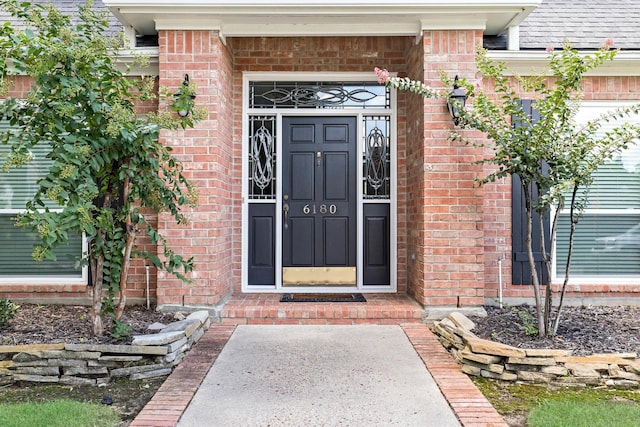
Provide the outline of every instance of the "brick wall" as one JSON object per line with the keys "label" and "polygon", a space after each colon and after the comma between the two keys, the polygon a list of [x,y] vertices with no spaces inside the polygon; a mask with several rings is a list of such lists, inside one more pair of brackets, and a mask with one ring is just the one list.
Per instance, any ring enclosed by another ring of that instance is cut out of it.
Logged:
{"label": "brick wall", "polygon": [[[375,78],[372,70],[376,67],[387,68],[393,71],[404,70],[408,51],[414,43],[412,37],[295,37],[289,38],[267,37],[228,38],[228,44],[234,59],[234,96],[235,114],[234,147],[238,148],[234,154],[236,161],[234,174],[241,177],[242,105],[242,73],[279,71],[286,72],[360,72],[371,73],[371,79]],[[398,290],[403,293],[407,287],[407,230],[406,193],[404,189],[407,181],[406,160],[406,139],[404,112],[406,111],[406,97],[401,93],[398,102],[398,133],[397,137],[398,175]],[[234,292],[240,292],[241,251],[239,241],[234,253]],[[241,233],[240,207],[234,208],[238,218],[234,221],[234,234],[238,240]],[[240,199],[242,183],[238,182],[234,190],[236,199]]]}
{"label": "brick wall", "polygon": [[[417,262],[423,266],[422,277],[416,277],[418,282],[423,281],[422,295],[415,297],[425,305],[478,305],[483,303],[484,291],[483,258],[484,254],[483,213],[483,190],[474,185],[474,180],[482,169],[473,163],[481,157],[480,149],[449,141],[448,135],[453,125],[443,100],[428,100],[424,106],[424,122],[423,139],[415,138],[412,144],[424,144],[421,156],[419,147],[415,147],[415,173],[422,177],[420,193],[412,195],[421,206],[423,219],[415,222],[408,227],[416,234],[421,233],[416,240]],[[452,78],[457,74],[463,77],[475,77],[474,55],[476,46],[482,42],[482,31],[424,31],[422,45],[424,52],[424,81],[434,87],[439,87],[442,71]]]}
{"label": "brick wall", "polygon": [[233,126],[232,115],[233,107],[232,64],[231,56],[215,31],[161,31],[159,35],[159,72],[160,84],[175,92],[182,83],[185,73],[189,74],[190,81],[197,86],[197,104],[207,107],[208,116],[191,129],[163,133],[162,140],[173,148],[173,152],[185,166],[185,175],[199,190],[198,204],[195,208],[183,210],[190,223],[184,226],[178,225],[165,213],[159,215],[159,228],[171,248],[187,257],[193,256],[195,265],[191,283],[185,283],[164,272],[158,273],[158,304],[213,305],[230,293],[233,280],[234,264],[233,249],[240,237],[231,233],[238,205],[239,193],[234,193],[239,177],[235,174],[232,132]]}
{"label": "brick wall", "polygon": [[[158,216],[159,229],[175,251],[196,259],[192,283],[183,283],[171,276],[151,269],[152,297],[157,283],[158,303],[165,304],[214,305],[230,294],[241,290],[242,182],[242,76],[244,72],[368,72],[379,66],[440,87],[440,72],[475,79],[474,48],[482,41],[481,31],[466,31],[425,31],[419,43],[412,37],[353,37],[229,38],[224,45],[215,31],[160,31],[160,84],[175,92],[181,84],[186,72],[197,87],[197,104],[207,108],[208,116],[193,129],[165,132],[160,136],[185,166],[185,175],[200,189],[198,206],[184,211],[190,223],[179,227],[166,213]],[[531,296],[530,288],[511,285],[511,217],[510,180],[477,187],[473,180],[488,173],[488,169],[473,163],[484,155],[481,149],[450,142],[447,137],[453,125],[443,100],[425,100],[413,94],[400,92],[398,96],[397,174],[398,182],[398,290],[407,292],[423,305],[478,305],[498,293],[498,258],[503,258],[502,269],[505,296]],[[615,100],[622,99],[640,99],[640,77],[590,77],[585,83],[585,99]],[[2,285],[2,297],[84,298],[84,285]],[[637,287],[629,285],[587,285],[575,283],[568,296],[637,296]],[[144,263],[137,261],[132,265],[130,297],[145,297],[145,271]],[[29,79],[16,78],[10,96],[23,96],[29,88]],[[141,105],[141,111],[156,109],[156,104]],[[480,139],[481,135],[468,132],[467,137]],[[149,245],[148,241],[140,240],[139,245]]]}
{"label": "brick wall", "polygon": [[[406,217],[407,260],[406,264],[408,279],[408,293],[419,302],[423,302],[425,291],[425,270],[429,269],[424,256],[424,213],[423,209],[424,201],[424,145],[424,130],[425,110],[424,101],[418,96],[405,92],[398,92],[399,99],[404,99],[407,105],[406,126],[407,139],[406,148],[406,162],[403,169],[406,177],[404,191],[399,189],[399,193],[404,193]],[[406,62],[408,77],[415,80],[424,80],[424,70],[425,48],[423,43],[416,43],[408,53]]]}

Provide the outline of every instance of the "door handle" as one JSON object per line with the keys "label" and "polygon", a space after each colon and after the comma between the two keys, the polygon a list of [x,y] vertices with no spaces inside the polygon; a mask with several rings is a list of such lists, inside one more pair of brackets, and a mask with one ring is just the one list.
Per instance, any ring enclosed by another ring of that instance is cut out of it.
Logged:
{"label": "door handle", "polygon": [[285,229],[288,228],[288,217],[289,207],[288,203],[284,203],[283,207],[284,217],[284,227]]}

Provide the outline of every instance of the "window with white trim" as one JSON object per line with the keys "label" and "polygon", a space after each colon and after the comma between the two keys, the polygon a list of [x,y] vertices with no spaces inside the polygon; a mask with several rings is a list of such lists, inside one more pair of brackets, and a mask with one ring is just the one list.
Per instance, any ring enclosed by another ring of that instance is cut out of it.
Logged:
{"label": "window with white trim", "polygon": [[[82,277],[82,269],[79,262],[82,254],[82,239],[80,235],[70,237],[68,243],[57,248],[54,252],[57,258],[55,262],[46,260],[40,262],[33,259],[32,255],[34,247],[39,241],[37,233],[22,229],[15,225],[17,215],[25,210],[26,204],[33,196],[37,190],[37,181],[46,174],[51,162],[47,157],[49,146],[45,144],[40,144],[31,149],[32,160],[19,168],[14,168],[4,171],[2,167],[10,150],[10,145],[0,144],[0,279],[22,279],[31,277],[53,279],[71,278],[78,279]],[[0,130],[6,130],[9,125],[5,122],[0,122]]]}
{"label": "window with white trim", "polygon": [[[571,278],[595,279],[611,281],[621,280],[640,277],[640,140],[635,145],[615,155],[595,172],[593,184],[588,188],[588,204],[576,228],[571,271]],[[568,207],[561,213],[557,236],[557,258],[556,279],[564,278],[564,262],[568,253],[569,230],[569,214]],[[596,118],[608,110],[626,105],[621,102],[584,102],[576,117],[580,124]],[[603,133],[621,123],[621,120],[605,123],[602,130]],[[640,117],[632,116],[624,121],[640,123]]]}

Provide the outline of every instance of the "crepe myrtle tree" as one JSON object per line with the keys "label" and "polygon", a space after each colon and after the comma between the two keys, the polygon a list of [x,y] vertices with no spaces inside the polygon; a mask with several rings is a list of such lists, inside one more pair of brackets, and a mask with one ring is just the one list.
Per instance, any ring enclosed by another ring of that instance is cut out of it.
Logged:
{"label": "crepe myrtle tree", "polygon": [[[459,130],[451,132],[451,140],[478,146],[486,146],[491,155],[480,162],[491,166],[491,173],[476,180],[481,185],[501,180],[509,176],[517,175],[520,179],[524,196],[527,228],[525,242],[535,299],[537,330],[539,337],[556,335],[570,275],[575,230],[587,201],[588,189],[597,168],[617,153],[629,147],[640,134],[640,126],[623,121],[640,111],[640,104],[609,111],[585,124],[577,124],[576,116],[582,95],[581,86],[584,74],[615,58],[618,50],[612,49],[613,41],[608,38],[600,49],[588,55],[579,54],[567,41],[561,50],[548,49],[548,63],[546,69],[538,75],[526,77],[516,75],[508,76],[505,63],[493,62],[480,47],[475,58],[480,79],[476,85],[465,79],[459,83],[466,89],[470,101],[464,109],[460,108]],[[567,258],[558,261],[558,269],[564,268],[564,279],[561,286],[554,288],[551,283],[543,283],[543,276],[551,281],[555,246],[546,247],[544,217],[551,215],[550,241],[554,243],[562,209],[568,210],[570,228]],[[418,81],[390,76],[387,70],[375,69],[379,82],[391,88],[416,92],[424,97],[448,98],[448,92],[435,90]],[[519,93],[533,94],[534,105],[541,117],[535,121],[522,107],[522,100]],[[540,248],[533,248],[533,233],[534,211],[540,222]],[[465,135],[465,129],[481,131],[486,135],[487,144],[481,144]],[[546,275],[536,267],[534,255],[539,249]],[[485,91],[481,83],[483,79],[492,83],[491,91]],[[603,131],[603,125],[614,120],[618,123],[609,130]],[[442,80],[449,89],[453,82],[443,74]],[[559,293],[558,305],[554,307],[554,296]]]}
{"label": "crepe myrtle tree", "polygon": [[[0,0],[0,9],[20,19],[26,29],[18,29],[7,23],[0,27],[0,86],[4,99],[0,106],[0,118],[9,122],[11,126],[0,134],[0,143],[10,144],[9,155],[0,161],[4,170],[23,166],[31,160],[30,149],[39,144],[48,144],[50,167],[39,181],[37,192],[25,207],[25,212],[17,217],[17,225],[37,232],[40,238],[32,255],[37,260],[56,260],[54,249],[63,244],[73,235],[85,235],[89,250],[78,260],[79,265],[89,265],[91,273],[89,292],[92,300],[91,319],[94,335],[103,335],[103,315],[111,315],[119,332],[125,324],[120,321],[126,302],[128,274],[132,257],[146,258],[155,266],[186,280],[194,261],[172,251],[148,217],[147,212],[168,212],[181,225],[188,220],[180,211],[181,207],[195,204],[198,194],[185,177],[181,165],[159,141],[160,130],[192,127],[206,112],[197,108],[185,118],[175,113],[192,103],[194,87],[182,86],[177,95],[169,95],[167,90],[158,91],[168,99],[165,108],[155,114],[139,115],[136,111],[136,104],[156,98],[154,78],[127,78],[117,65],[118,48],[122,45],[122,38],[108,36],[107,12],[97,12],[90,1],[79,7],[77,16],[73,20],[52,6],[12,0]],[[33,83],[25,98],[6,97],[15,75],[27,75]],[[136,247],[136,237],[146,235],[159,249],[160,256]]]}

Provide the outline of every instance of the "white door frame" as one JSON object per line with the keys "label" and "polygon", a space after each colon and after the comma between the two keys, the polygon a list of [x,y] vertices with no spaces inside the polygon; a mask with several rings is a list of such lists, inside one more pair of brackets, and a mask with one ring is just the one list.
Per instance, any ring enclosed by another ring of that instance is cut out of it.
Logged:
{"label": "white door frame", "polygon": [[[252,293],[279,292],[312,292],[317,293],[358,292],[397,293],[397,112],[395,92],[391,91],[391,109],[367,109],[359,108],[337,109],[297,109],[287,108],[269,109],[263,108],[249,109],[249,83],[257,81],[333,82],[372,81],[372,73],[298,73],[264,72],[262,73],[244,73],[243,78],[242,103],[242,261],[242,292]],[[282,166],[282,116],[306,116],[310,117],[333,116],[342,116],[357,117],[357,163],[356,168],[357,178],[357,251],[356,258],[357,286],[323,287],[308,287],[282,286]],[[391,141],[390,152],[392,157],[390,176],[392,183],[390,200],[367,200],[367,203],[381,203],[390,205],[390,286],[363,286],[362,270],[363,254],[363,197],[361,187],[362,180],[363,132],[362,122],[364,116],[389,116],[391,125],[390,133]],[[248,119],[249,115],[276,116],[276,200],[249,200],[248,170],[249,136]],[[249,203],[266,203],[275,205],[275,234],[276,238],[275,257],[275,286],[248,286],[248,276],[249,244],[248,240],[249,222]]]}

